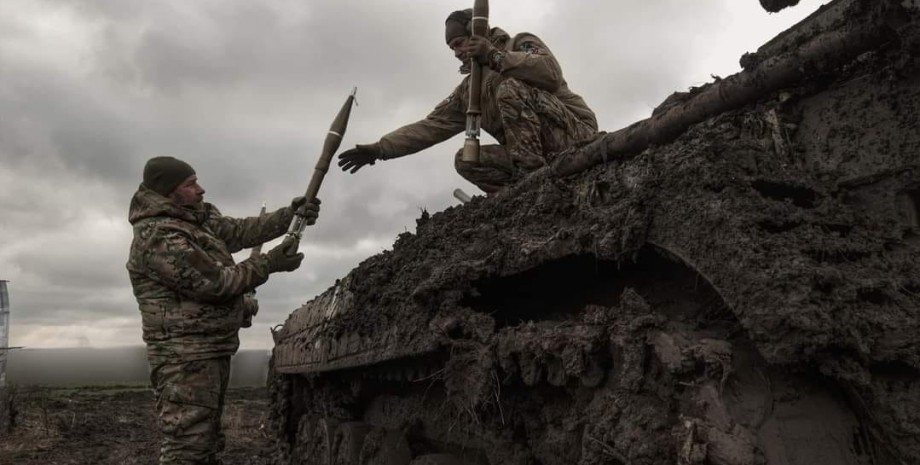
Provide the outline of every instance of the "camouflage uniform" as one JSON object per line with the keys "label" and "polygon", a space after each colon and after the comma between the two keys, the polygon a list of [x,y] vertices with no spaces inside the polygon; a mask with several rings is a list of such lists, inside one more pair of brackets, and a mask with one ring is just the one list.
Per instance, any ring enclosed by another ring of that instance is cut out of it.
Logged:
{"label": "camouflage uniform", "polygon": [[141,184],[131,201],[129,216],[134,232],[127,268],[142,317],[143,335],[151,368],[151,382],[156,393],[160,427],[164,435],[160,464],[217,464],[216,455],[223,447],[220,421],[229,374],[230,357],[239,347],[238,331],[243,323],[247,306],[244,302],[244,295],[266,281],[270,273],[266,255],[258,255],[235,265],[231,253],[266,242],[282,235],[293,217],[291,209],[287,207],[261,217],[235,219],[222,216],[215,206],[206,203],[197,208],[181,207]]}
{"label": "camouflage uniform", "polygon": [[[512,38],[500,28],[493,28],[490,35],[492,43],[500,50],[487,68],[483,66],[482,109],[481,127],[499,142],[499,146],[482,146],[480,162],[476,165],[460,160],[461,151],[456,152],[455,167],[461,175],[487,192],[493,192],[513,182],[528,172],[540,167],[568,146],[594,137],[597,133],[597,122],[594,114],[581,97],[569,90],[558,63],[550,51],[540,39],[529,33],[519,34]],[[379,142],[382,159],[390,159],[417,152],[465,131],[469,92],[468,75],[453,92],[424,119],[402,127],[382,137]]]}
{"label": "camouflage uniform", "polygon": [[216,358],[177,363],[169,363],[152,366],[151,379],[154,387],[159,424],[164,437],[159,464],[220,464],[217,455],[224,447],[224,436],[220,427],[224,403],[224,397],[228,384],[230,372],[230,355]]}

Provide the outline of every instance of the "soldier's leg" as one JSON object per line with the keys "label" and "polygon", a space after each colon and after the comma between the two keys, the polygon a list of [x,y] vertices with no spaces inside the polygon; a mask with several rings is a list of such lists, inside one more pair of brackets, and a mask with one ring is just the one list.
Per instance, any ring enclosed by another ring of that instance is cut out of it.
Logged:
{"label": "soldier's leg", "polygon": [[[222,426],[222,419],[225,406],[226,392],[229,385],[231,358],[229,355],[215,360],[219,362],[217,368],[220,373],[220,383],[219,400],[217,416],[218,438],[218,448],[217,452],[223,452],[225,445],[225,435]],[[222,461],[216,458],[212,465],[222,465]]]}
{"label": "soldier's leg", "polygon": [[455,154],[455,168],[460,175],[487,193],[493,193],[511,184],[521,177],[524,173],[515,166],[504,147],[497,145],[481,145],[480,150],[480,158],[478,163],[467,162],[462,160],[462,148]]}
{"label": "soldier's leg", "polygon": [[501,116],[507,147],[513,161],[524,170],[531,171],[546,164],[547,158],[564,150],[572,145],[590,139],[598,132],[588,124],[578,118],[557,98],[549,92],[528,85],[516,79],[506,79],[497,88],[496,97]]}
{"label": "soldier's leg", "polygon": [[155,391],[159,425],[164,437],[158,462],[162,465],[185,465],[220,464],[217,455],[223,448],[224,440],[220,425],[224,395],[229,377],[229,357],[157,366],[150,372]]}

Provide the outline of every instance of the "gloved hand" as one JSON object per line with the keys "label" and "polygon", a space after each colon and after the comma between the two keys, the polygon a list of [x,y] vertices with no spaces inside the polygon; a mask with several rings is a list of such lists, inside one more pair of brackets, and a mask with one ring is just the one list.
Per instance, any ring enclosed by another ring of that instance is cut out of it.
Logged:
{"label": "gloved hand", "polygon": [[349,172],[354,173],[362,167],[366,165],[373,165],[377,159],[381,159],[380,149],[378,143],[364,145],[359,144],[354,148],[346,151],[338,155],[339,160],[338,165],[344,171],[352,170]]}
{"label": "gloved hand", "polygon": [[286,237],[282,243],[270,250],[267,254],[269,272],[273,273],[281,271],[292,271],[297,269],[300,265],[304,257],[303,253],[297,253],[297,247],[298,241],[290,237]]}
{"label": "gloved hand", "polygon": [[481,36],[474,35],[469,37],[466,52],[468,57],[474,59],[482,65],[488,66],[491,52],[494,50],[494,47],[489,39]]}
{"label": "gloved hand", "polygon": [[307,225],[313,225],[318,217],[321,201],[317,198],[311,202],[307,202],[306,196],[298,196],[293,199],[291,203],[291,207],[296,214],[304,217]]}

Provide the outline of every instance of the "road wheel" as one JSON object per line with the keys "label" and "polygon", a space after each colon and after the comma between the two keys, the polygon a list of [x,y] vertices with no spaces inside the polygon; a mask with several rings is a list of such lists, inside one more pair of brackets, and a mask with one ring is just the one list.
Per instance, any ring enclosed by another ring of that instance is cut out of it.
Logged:
{"label": "road wheel", "polygon": [[371,428],[370,426],[362,422],[347,422],[340,425],[336,430],[334,439],[332,443],[334,448],[334,465],[358,465],[364,440]]}
{"label": "road wheel", "polygon": [[334,446],[333,440],[337,425],[336,420],[324,419],[313,421],[306,415],[301,418],[294,448],[292,461],[294,465],[332,465]]}
{"label": "road wheel", "polygon": [[382,428],[373,428],[364,439],[359,457],[359,463],[362,465],[409,465],[412,459],[412,454],[407,440],[402,432],[398,431],[389,430]]}

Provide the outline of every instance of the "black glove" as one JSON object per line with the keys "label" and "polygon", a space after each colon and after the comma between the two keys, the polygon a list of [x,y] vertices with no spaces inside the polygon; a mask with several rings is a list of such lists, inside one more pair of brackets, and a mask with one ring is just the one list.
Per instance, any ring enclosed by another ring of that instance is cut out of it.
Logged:
{"label": "black glove", "polygon": [[468,39],[467,50],[467,57],[474,59],[481,64],[485,66],[489,66],[490,55],[494,48],[494,47],[489,39],[484,37],[474,35]]}
{"label": "black glove", "polygon": [[290,237],[286,237],[282,243],[270,250],[267,254],[269,272],[273,273],[281,271],[292,271],[297,269],[300,265],[304,257],[303,253],[297,253],[297,247],[298,241]]}
{"label": "black glove", "polygon": [[296,214],[305,218],[307,225],[314,225],[318,216],[321,202],[317,197],[311,202],[307,202],[306,196],[298,196],[293,199],[291,203],[291,208]]}
{"label": "black glove", "polygon": [[346,151],[338,155],[339,160],[338,165],[344,171],[349,171],[353,174],[362,167],[366,165],[373,165],[377,159],[381,159],[380,149],[377,143],[364,145],[359,144],[354,148]]}

